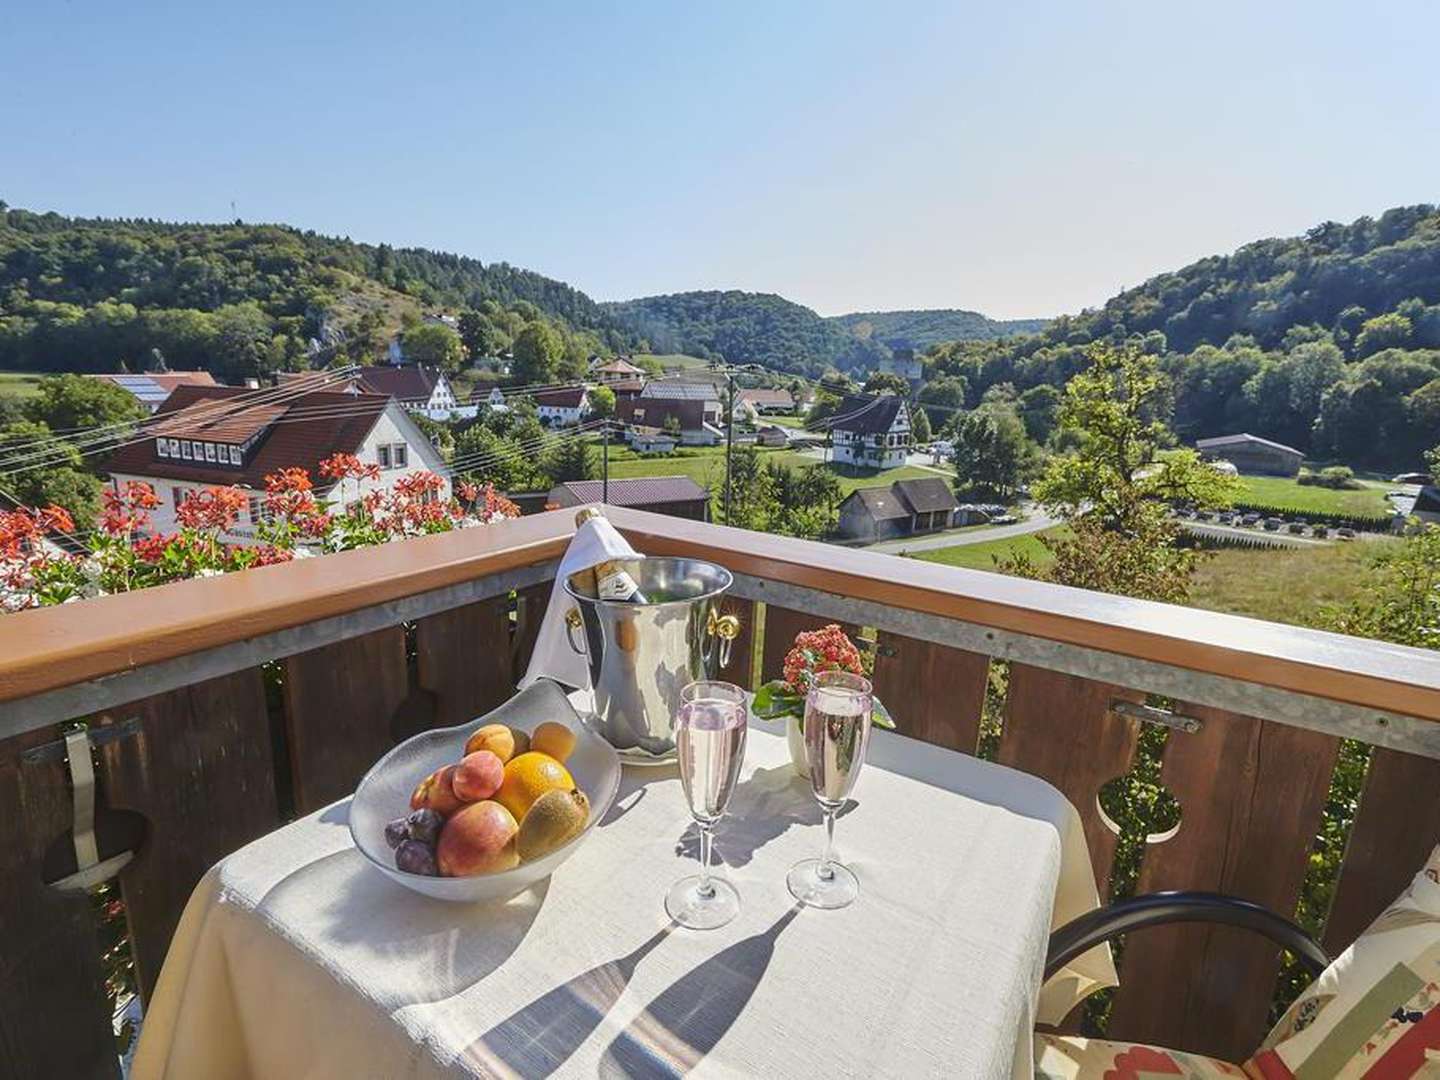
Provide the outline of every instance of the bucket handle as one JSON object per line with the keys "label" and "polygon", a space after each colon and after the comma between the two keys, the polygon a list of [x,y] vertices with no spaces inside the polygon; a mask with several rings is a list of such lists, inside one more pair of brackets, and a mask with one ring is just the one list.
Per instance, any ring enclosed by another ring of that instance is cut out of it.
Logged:
{"label": "bucket handle", "polygon": [[705,652],[705,659],[708,666],[711,657],[714,641],[719,640],[719,668],[723,669],[729,666],[734,640],[740,635],[741,623],[738,617],[732,614],[718,616],[713,606],[709,613],[706,626],[707,642]]}
{"label": "bucket handle", "polygon": [[582,627],[582,619],[578,607],[571,607],[566,613],[564,619],[567,639],[573,651],[582,656],[588,656],[586,648],[576,642],[575,631]]}

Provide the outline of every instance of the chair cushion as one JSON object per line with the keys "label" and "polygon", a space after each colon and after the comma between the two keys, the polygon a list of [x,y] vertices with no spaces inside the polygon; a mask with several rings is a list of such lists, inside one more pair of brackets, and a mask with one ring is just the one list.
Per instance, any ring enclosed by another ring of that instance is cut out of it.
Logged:
{"label": "chair cushion", "polygon": [[1034,1046],[1036,1079],[1041,1080],[1144,1080],[1168,1076],[1182,1077],[1186,1080],[1209,1080],[1216,1077],[1243,1078],[1245,1074],[1240,1067],[1208,1057],[1141,1044],[1036,1033]]}
{"label": "chair cushion", "polygon": [[1343,1077],[1410,1077],[1434,1070],[1440,1074],[1440,943],[1440,850],[1438,846],[1403,895],[1388,909],[1298,997],[1245,1067],[1253,1076],[1273,1080]]}

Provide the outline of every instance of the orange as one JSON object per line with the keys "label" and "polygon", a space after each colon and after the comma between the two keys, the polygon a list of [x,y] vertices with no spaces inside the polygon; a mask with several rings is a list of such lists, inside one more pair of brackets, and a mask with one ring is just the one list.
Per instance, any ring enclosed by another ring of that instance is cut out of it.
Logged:
{"label": "orange", "polygon": [[505,766],[502,784],[492,798],[509,810],[517,822],[521,821],[530,807],[541,795],[550,790],[572,790],[575,786],[572,777],[563,765],[547,754],[531,751],[512,758]]}

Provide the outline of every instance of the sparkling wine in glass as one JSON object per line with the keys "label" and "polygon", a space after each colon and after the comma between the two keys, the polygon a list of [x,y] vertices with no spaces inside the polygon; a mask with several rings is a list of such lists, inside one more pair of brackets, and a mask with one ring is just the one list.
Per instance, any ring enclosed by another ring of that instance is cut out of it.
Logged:
{"label": "sparkling wine in glass", "polygon": [[714,929],[729,922],[739,913],[740,897],[730,882],[710,874],[713,829],[723,815],[738,780],[744,754],[748,709],[743,690],[731,683],[701,680],[682,689],[676,720],[675,736],[682,789],[701,836],[700,873],[685,877],[672,886],[665,899],[666,911],[681,925],[695,929]]}
{"label": "sparkling wine in glass", "polygon": [[859,881],[851,870],[834,859],[834,829],[836,815],[850,795],[863,763],[870,730],[873,705],[871,683],[864,678],[844,671],[818,672],[807,695],[803,725],[812,789],[825,817],[826,841],[822,858],[801,860],[786,875],[790,893],[806,905],[821,908],[840,908],[852,903],[858,895]]}

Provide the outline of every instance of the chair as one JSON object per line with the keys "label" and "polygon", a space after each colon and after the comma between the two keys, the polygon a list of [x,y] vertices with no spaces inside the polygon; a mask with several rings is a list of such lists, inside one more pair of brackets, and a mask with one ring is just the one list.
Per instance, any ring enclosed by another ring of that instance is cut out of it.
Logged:
{"label": "chair", "polygon": [[1440,1072],[1440,850],[1438,846],[1401,896],[1333,962],[1308,934],[1289,920],[1251,901],[1204,892],[1162,892],[1121,901],[1077,918],[1051,934],[1045,968],[1046,980],[1086,951],[1121,934],[1167,924],[1204,921],[1256,932],[1293,954],[1313,978],[1243,1067],[1201,1055],[1141,1044],[1037,1033],[1035,1045],[1036,1077],[1052,1080],[1175,1074],[1190,1077],[1250,1077],[1265,1080],[1289,1080],[1296,1076],[1406,1077]]}

